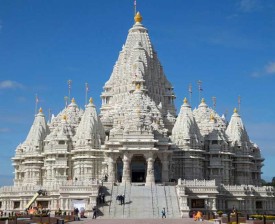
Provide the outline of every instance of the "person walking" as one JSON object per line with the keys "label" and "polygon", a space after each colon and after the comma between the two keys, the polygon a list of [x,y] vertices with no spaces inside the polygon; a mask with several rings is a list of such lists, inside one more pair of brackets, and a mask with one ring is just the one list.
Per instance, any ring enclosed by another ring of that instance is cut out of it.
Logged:
{"label": "person walking", "polygon": [[92,219],[96,219],[96,207],[94,207],[93,210],[93,214]]}
{"label": "person walking", "polygon": [[122,195],[122,204],[125,204],[125,195]]}
{"label": "person walking", "polygon": [[162,211],[161,210],[162,216],[162,218],[166,218],[166,212],[164,207]]}

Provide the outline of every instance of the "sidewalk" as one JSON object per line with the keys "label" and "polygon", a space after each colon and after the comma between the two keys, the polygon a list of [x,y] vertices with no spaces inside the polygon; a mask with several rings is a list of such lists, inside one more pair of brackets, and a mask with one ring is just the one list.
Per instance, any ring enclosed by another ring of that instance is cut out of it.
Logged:
{"label": "sidewalk", "polygon": [[209,221],[205,221],[199,222],[201,221],[195,221],[191,218],[173,219],[104,219],[100,218],[96,219],[86,218],[88,219],[81,219],[81,221],[74,221],[69,223],[76,224],[86,224],[90,223],[107,224],[203,224],[214,223]]}

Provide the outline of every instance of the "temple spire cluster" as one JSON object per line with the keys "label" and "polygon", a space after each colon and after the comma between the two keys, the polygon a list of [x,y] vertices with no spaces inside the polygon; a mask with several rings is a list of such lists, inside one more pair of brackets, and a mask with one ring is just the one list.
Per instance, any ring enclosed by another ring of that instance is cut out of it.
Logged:
{"label": "temple spire cluster", "polygon": [[[175,178],[196,179],[215,179],[217,183],[230,184],[260,184],[260,169],[263,160],[259,155],[259,148],[250,141],[242,120],[236,108],[229,122],[206,104],[206,100],[202,98],[198,108],[193,110],[185,97],[178,116],[174,104],[175,95],[172,86],[166,77],[156,52],[153,47],[146,28],[141,23],[143,18],[138,11],[134,17],[135,23],[129,31],[125,44],[120,52],[109,80],[105,84],[101,95],[102,105],[99,117],[91,97],[84,111],[78,107],[75,98],[71,98],[71,103],[56,116],[53,116],[50,123],[46,123],[42,108],[38,112],[25,142],[19,145],[13,159],[15,170],[15,184],[50,184],[71,179],[100,178],[103,174],[110,176],[112,181],[120,180],[131,182],[130,176],[134,174],[129,163],[141,162],[147,164],[140,173],[140,177],[132,177],[132,181],[139,178],[150,183],[157,181],[169,181],[168,176]],[[147,161],[159,161],[159,166],[151,168],[157,172],[152,176],[147,167],[151,166]],[[117,163],[120,159],[123,163],[125,173],[120,173],[111,163]],[[32,178],[29,173],[32,169],[40,173],[28,182],[22,182],[25,177]],[[34,152],[36,157],[35,162],[24,165],[30,158],[28,152]]]}
{"label": "temple spire cluster", "polygon": [[[68,212],[73,199],[83,198],[90,207],[96,205],[94,193],[89,191],[91,184],[95,181],[102,180],[127,186],[132,183],[139,182],[150,188],[157,183],[167,183],[178,179],[182,210],[187,211],[195,195],[187,200],[188,192],[181,187],[189,181],[208,181],[213,185],[209,200],[214,212],[218,206],[224,206],[226,198],[221,199],[220,204],[216,206],[216,195],[212,192],[217,192],[218,184],[222,190],[225,185],[261,185],[261,169],[264,160],[261,156],[259,147],[250,140],[241,117],[235,108],[229,122],[208,105],[203,97],[197,108],[192,109],[186,97],[177,115],[174,102],[176,98],[173,87],[167,78],[150,39],[148,31],[142,24],[142,16],[138,11],[134,18],[135,23],[130,29],[124,44],[108,80],[105,84],[101,95],[102,103],[99,115],[91,97],[87,103],[87,90],[84,110],[79,107],[75,98],[72,98],[70,103],[47,123],[42,108],[37,113],[25,141],[16,148],[15,155],[12,159],[15,172],[14,185],[16,189],[22,186],[29,189],[38,186],[49,189],[53,189],[50,194],[51,206],[63,206]],[[69,97],[70,99],[71,80],[69,80]],[[74,186],[82,186],[81,191]]]}

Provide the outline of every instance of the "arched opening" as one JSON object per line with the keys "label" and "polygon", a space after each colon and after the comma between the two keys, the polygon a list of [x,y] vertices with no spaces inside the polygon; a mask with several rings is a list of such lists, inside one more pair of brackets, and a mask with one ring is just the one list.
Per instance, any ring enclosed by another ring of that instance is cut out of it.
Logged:
{"label": "arched opening", "polygon": [[117,170],[116,175],[117,181],[120,182],[122,181],[123,167],[123,162],[120,156],[116,161],[116,172]]}
{"label": "arched opening", "polygon": [[155,159],[154,166],[154,170],[155,182],[158,183],[156,182],[161,182],[162,180],[162,165],[161,161],[158,157]]}
{"label": "arched opening", "polygon": [[132,182],[145,182],[146,178],[146,168],[147,166],[146,161],[143,155],[134,155],[131,161],[131,176]]}

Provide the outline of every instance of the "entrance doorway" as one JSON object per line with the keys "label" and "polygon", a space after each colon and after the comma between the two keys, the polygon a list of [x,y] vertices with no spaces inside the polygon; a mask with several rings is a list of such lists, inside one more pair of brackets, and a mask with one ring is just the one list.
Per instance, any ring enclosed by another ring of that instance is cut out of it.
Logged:
{"label": "entrance doorway", "polygon": [[116,171],[117,169],[116,177],[118,182],[121,182],[122,180],[123,166],[123,162],[121,158],[122,157],[119,157],[116,162],[117,167]]}
{"label": "entrance doorway", "polygon": [[154,164],[154,168],[155,182],[161,182],[162,180],[162,165],[161,160],[157,157],[155,160]]}
{"label": "entrance doorway", "polygon": [[131,163],[131,172],[132,182],[145,182],[146,176],[146,161],[143,155],[137,155],[133,157]]}

